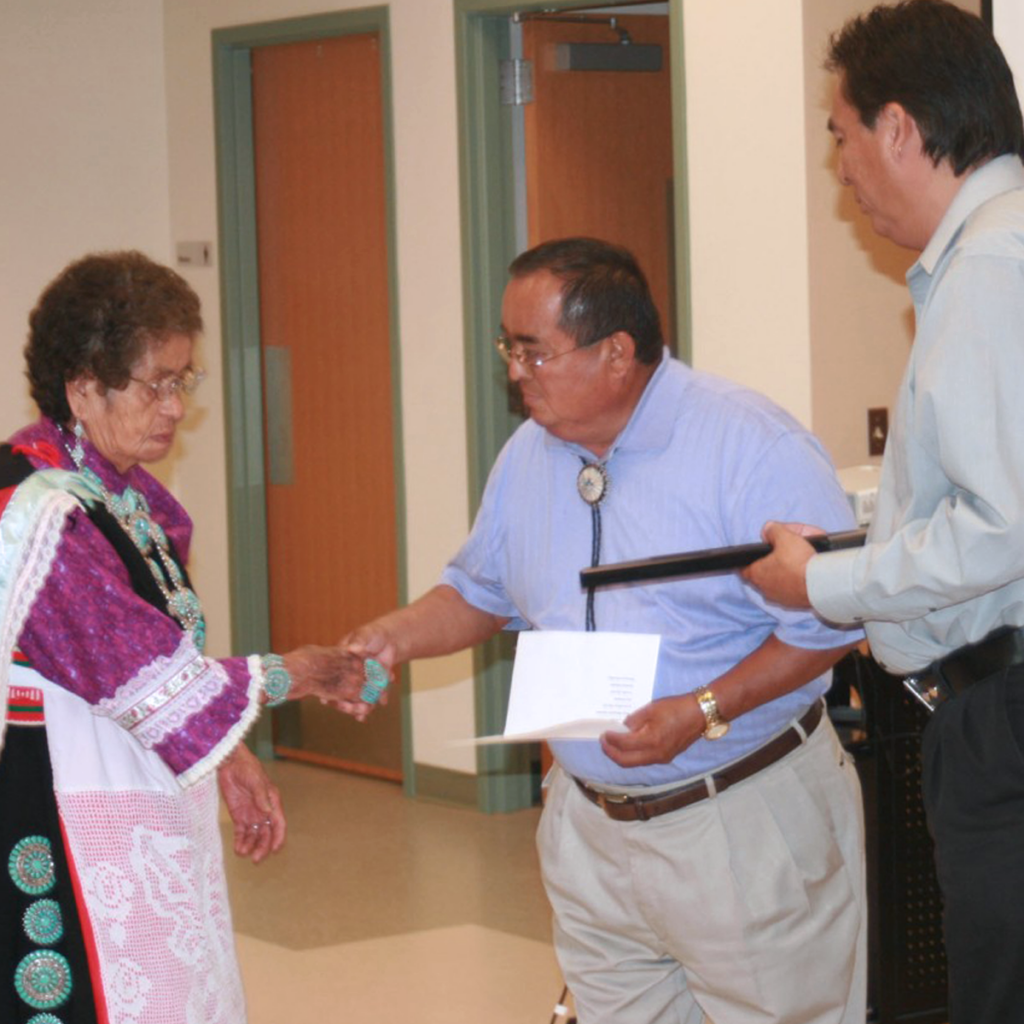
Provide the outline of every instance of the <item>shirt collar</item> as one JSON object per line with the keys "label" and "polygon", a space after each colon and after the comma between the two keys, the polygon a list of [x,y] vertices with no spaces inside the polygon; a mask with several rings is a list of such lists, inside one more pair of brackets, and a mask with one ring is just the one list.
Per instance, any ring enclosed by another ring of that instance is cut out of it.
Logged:
{"label": "shirt collar", "polygon": [[[673,358],[668,348],[664,346],[660,363],[648,381],[626,425],[610,447],[602,462],[607,462],[616,452],[626,450],[660,450],[668,445],[675,427],[678,404],[692,374],[690,368]],[[564,441],[546,432],[546,444],[566,447],[592,462],[594,456],[577,443]]]}
{"label": "shirt collar", "polygon": [[932,275],[942,255],[953,241],[967,219],[977,208],[996,196],[1024,186],[1024,167],[1017,155],[1008,154],[995,158],[967,176],[919,258],[908,272],[908,280],[919,271]]}

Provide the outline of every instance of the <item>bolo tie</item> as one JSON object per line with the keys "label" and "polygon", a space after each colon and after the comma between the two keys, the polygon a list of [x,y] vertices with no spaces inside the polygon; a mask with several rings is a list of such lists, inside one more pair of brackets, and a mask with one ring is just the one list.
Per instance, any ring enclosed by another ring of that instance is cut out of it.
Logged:
{"label": "bolo tie", "polygon": [[[609,479],[605,464],[596,462],[588,462],[581,456],[582,467],[578,474],[576,482],[577,490],[582,500],[590,506],[592,529],[591,567],[599,566],[601,550],[601,503],[608,491]],[[585,628],[589,632],[596,630],[594,608],[595,590],[594,586],[589,586],[587,590]]]}

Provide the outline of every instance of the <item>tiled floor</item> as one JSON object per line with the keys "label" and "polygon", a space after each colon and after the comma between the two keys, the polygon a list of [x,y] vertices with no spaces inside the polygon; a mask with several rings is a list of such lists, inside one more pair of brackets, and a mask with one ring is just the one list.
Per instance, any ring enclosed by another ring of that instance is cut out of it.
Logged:
{"label": "tiled floor", "polygon": [[228,877],[251,1024],[285,1024],[294,1021],[435,1024],[548,1024],[563,985],[550,943],[549,912],[539,878],[533,841],[539,810],[495,816],[404,798],[399,786],[287,762],[274,762],[268,768],[283,793],[290,834],[284,851],[257,868],[228,854]]}

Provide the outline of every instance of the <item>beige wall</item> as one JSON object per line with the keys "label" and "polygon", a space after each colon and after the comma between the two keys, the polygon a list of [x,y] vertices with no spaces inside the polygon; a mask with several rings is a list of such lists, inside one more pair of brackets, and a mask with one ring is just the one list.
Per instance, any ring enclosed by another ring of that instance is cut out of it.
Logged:
{"label": "beige wall", "polygon": [[0,36],[0,251],[0,351],[3,357],[0,379],[0,436],[5,436],[36,415],[22,377],[21,349],[26,338],[28,310],[46,282],[68,261],[92,249],[138,247],[164,261],[170,257],[165,77],[163,59],[162,0],[4,0]]}
{"label": "beige wall", "polygon": [[691,253],[690,281],[693,316],[693,363],[697,367],[735,379],[767,393],[810,426],[811,404],[804,143],[803,80],[804,51],[800,0],[731,0],[727,3],[686,0],[681,4],[686,75],[685,83]]}
{"label": "beige wall", "polygon": [[[687,133],[694,363],[764,389],[819,431],[841,465],[864,461],[865,407],[890,403],[907,350],[906,299],[898,274],[904,255],[878,250],[841,195],[829,165],[819,58],[826,32],[861,4],[839,0],[671,0],[686,67],[686,112],[675,110],[676,126]],[[365,6],[343,0],[6,0],[0,50],[3,219],[0,232],[0,319],[5,372],[0,378],[0,430],[7,434],[31,414],[20,373],[25,313],[43,283],[68,259],[91,248],[133,245],[170,261],[175,241],[217,239],[210,33],[214,28]],[[468,526],[452,0],[391,0],[398,283],[409,584],[412,596],[427,589]],[[216,267],[186,271],[203,300],[208,327],[200,356],[212,374],[182,440],[171,482],[198,523],[193,572],[211,621],[211,649],[222,654],[228,647],[227,530],[218,280]],[[413,667],[415,760],[472,772],[473,754],[446,742],[474,730],[470,657],[463,655]]]}

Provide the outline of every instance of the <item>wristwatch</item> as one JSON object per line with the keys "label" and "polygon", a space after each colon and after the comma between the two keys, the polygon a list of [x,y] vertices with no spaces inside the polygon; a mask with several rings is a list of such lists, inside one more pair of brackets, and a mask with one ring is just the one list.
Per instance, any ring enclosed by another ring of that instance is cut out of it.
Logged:
{"label": "wristwatch", "polygon": [[703,733],[704,738],[711,740],[716,740],[725,736],[729,730],[731,724],[721,716],[712,690],[708,687],[704,687],[694,692],[706,722],[706,727]]}

